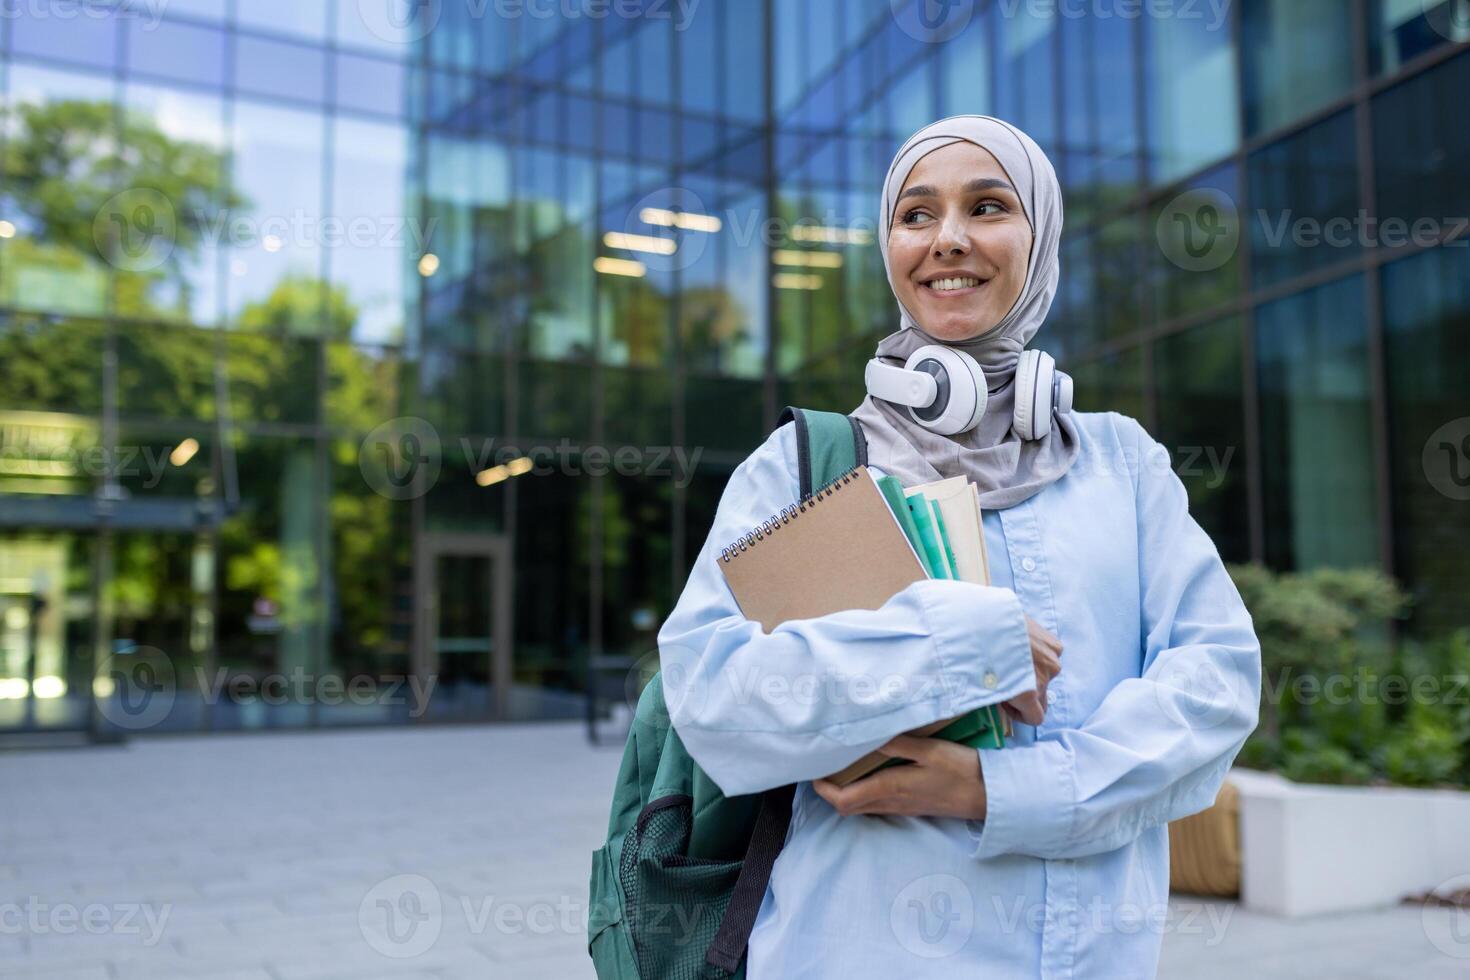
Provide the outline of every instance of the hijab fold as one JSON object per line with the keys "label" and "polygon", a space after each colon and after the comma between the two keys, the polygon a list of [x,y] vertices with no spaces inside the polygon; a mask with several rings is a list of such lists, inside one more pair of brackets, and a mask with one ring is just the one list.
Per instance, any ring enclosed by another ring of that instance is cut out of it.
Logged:
{"label": "hijab fold", "polygon": [[875,356],[900,367],[914,350],[928,344],[942,344],[972,355],[985,372],[989,394],[984,414],[975,428],[952,436],[941,435],[914,422],[906,407],[867,396],[854,412],[867,437],[869,461],[909,485],[963,475],[978,485],[981,508],[1002,509],[1024,501],[1066,474],[1080,451],[1078,431],[1071,414],[1054,416],[1049,434],[1038,440],[1022,440],[1012,427],[1015,369],[1021,353],[1049,313],[1059,282],[1058,255],[1063,216],[1061,191],[1050,160],[1029,136],[1003,121],[987,116],[963,115],[939,120],[911,136],[892,161],[882,191],[878,241],[891,288],[895,278],[888,252],[888,238],[898,196],[919,159],[941,147],[968,140],[995,156],[1015,187],[1034,234],[1025,283],[1016,303],[1000,323],[984,334],[961,341],[939,341],[923,331],[899,299],[900,329],[879,341]]}

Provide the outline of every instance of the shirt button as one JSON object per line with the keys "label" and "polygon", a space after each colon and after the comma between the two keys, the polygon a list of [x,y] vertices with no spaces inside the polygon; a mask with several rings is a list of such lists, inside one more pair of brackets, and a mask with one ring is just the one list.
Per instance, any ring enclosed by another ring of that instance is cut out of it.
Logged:
{"label": "shirt button", "polygon": [[988,689],[995,689],[998,684],[998,676],[992,671],[987,671],[983,678],[984,686]]}
{"label": "shirt button", "polygon": [[1022,568],[1027,572],[1033,572],[1036,567],[1036,563],[1031,557],[1026,557],[1021,561]]}

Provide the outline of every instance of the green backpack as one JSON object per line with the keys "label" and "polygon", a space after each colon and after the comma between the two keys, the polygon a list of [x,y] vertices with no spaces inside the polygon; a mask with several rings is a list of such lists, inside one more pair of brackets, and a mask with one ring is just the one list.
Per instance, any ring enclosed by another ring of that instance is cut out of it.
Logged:
{"label": "green backpack", "polygon": [[[656,674],[641,693],[617,778],[606,843],[592,855],[588,933],[588,946],[599,980],[694,980],[744,977],[744,953],[776,858],[785,842],[795,787],[790,785],[755,794],[727,798],[687,752],[670,722],[663,698],[661,676]],[[856,420],[842,414],[786,408],[778,424],[794,419],[802,500],[866,459],[866,443]]]}

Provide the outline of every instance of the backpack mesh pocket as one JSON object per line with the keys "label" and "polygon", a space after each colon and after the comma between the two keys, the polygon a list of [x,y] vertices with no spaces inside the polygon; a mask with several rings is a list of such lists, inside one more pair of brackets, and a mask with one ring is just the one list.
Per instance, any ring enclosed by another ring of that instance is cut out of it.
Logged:
{"label": "backpack mesh pocket", "polygon": [[687,857],[692,821],[692,797],[672,796],[650,801],[624,839],[618,875],[625,895],[625,916],[642,980],[724,980],[732,975],[705,963],[706,953],[717,932],[743,861],[721,861]]}

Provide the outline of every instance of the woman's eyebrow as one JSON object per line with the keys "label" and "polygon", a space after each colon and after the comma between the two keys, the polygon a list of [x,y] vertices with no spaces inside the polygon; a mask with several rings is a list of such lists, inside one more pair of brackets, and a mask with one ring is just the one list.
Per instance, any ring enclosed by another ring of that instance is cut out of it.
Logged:
{"label": "woman's eyebrow", "polygon": [[[963,189],[965,193],[987,190],[1003,190],[1016,193],[1015,189],[1007,181],[997,178],[978,178],[967,183]],[[910,197],[921,196],[937,196],[938,192],[931,185],[915,185],[903,191],[897,201]]]}

